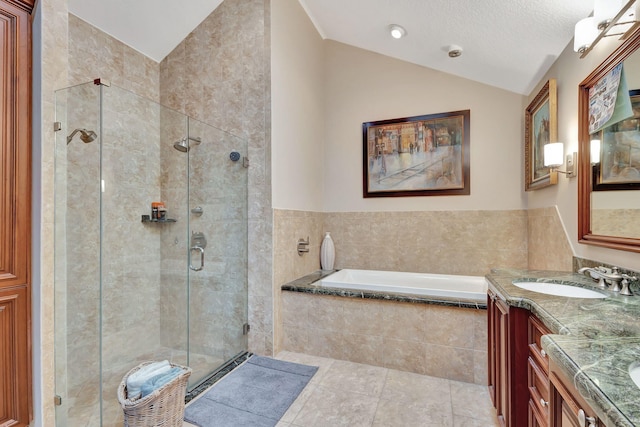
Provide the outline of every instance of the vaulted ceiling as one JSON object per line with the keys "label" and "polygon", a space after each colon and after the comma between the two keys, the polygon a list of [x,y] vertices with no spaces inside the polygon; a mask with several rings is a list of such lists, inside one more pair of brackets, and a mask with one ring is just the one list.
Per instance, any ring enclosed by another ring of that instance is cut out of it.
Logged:
{"label": "vaulted ceiling", "polygon": [[[591,13],[592,2],[580,0],[299,0],[322,37],[518,93],[528,95],[571,40],[575,23]],[[220,4],[222,0],[192,0],[180,2],[173,0],[69,0],[70,12],[159,62]],[[407,36],[397,41],[389,36],[388,27],[391,23],[402,25],[407,31]],[[451,45],[458,45],[464,51],[460,57],[450,59],[448,52]]]}

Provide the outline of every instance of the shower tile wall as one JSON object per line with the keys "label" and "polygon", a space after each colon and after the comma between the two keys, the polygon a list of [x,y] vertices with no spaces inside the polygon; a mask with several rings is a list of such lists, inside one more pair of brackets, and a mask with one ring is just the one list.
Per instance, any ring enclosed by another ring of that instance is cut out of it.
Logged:
{"label": "shower tile wall", "polygon": [[[118,409],[114,391],[123,375],[143,354],[160,345],[159,338],[160,230],[141,226],[140,215],[147,212],[150,201],[160,198],[159,143],[159,108],[156,104],[117,88],[108,88],[103,107],[103,149],[105,190],[103,194],[103,329],[103,343],[104,383],[100,382],[98,333],[100,309],[99,265],[100,183],[100,156],[98,142],[85,144],[76,136],[68,147],[67,242],[67,332],[68,350],[67,359],[70,417],[95,421],[99,420],[98,391],[102,384],[110,407]],[[98,77],[158,100],[159,78],[158,64],[74,16],[69,14],[69,85],[84,83]],[[90,83],[72,91],[85,91],[69,98],[69,116],[61,131],[68,135],[74,128],[86,128],[99,132],[99,112],[98,87]]]}
{"label": "shower tile wall", "polygon": [[68,71],[69,80],[67,86],[83,83],[98,78],[104,79],[118,86],[155,101],[159,102],[159,68],[156,62],[84,21],[74,15],[68,14],[69,28],[69,48]]}
{"label": "shower tile wall", "polygon": [[[247,152],[251,165],[248,171],[249,229],[248,240],[249,324],[256,325],[249,336],[249,350],[263,354],[273,354],[272,292],[272,221],[270,175],[270,117],[269,0],[226,0],[160,63],[160,89],[161,103],[202,121],[246,139],[249,145]],[[217,189],[210,186],[211,194],[203,194],[203,200],[214,200]]]}

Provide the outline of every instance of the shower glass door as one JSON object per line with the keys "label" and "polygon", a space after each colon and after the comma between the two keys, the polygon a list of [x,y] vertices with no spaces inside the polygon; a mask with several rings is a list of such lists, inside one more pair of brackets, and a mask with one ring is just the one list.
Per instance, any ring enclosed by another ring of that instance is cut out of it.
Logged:
{"label": "shower glass door", "polygon": [[247,151],[246,141],[190,117],[189,122],[189,219],[190,234],[189,239],[189,362],[194,371],[190,380],[190,387],[195,386],[207,377],[210,372],[247,349],[247,337],[242,333],[247,320],[247,169],[243,161]]}
{"label": "shower glass door", "polygon": [[[229,359],[247,349],[247,339],[242,333],[247,317],[247,171],[241,158],[247,154],[245,141],[119,87],[88,83],[56,91],[56,118],[61,129],[56,132],[55,163],[55,345],[56,394],[60,397],[56,411],[56,426],[122,426],[122,411],[117,398],[117,389],[124,375],[143,361],[164,359],[193,368],[190,388],[208,376]],[[152,202],[164,203],[165,220],[152,219]],[[231,153],[240,152],[240,161],[233,161]],[[194,232],[203,238],[193,240]]]}

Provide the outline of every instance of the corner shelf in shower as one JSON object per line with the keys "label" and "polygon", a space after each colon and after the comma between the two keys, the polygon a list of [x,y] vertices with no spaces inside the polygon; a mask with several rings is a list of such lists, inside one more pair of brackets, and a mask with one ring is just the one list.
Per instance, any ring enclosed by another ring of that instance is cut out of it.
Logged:
{"label": "corner shelf in shower", "polygon": [[161,220],[157,219],[148,219],[143,216],[142,221],[144,223],[174,223],[178,221],[176,219],[172,219],[170,218]]}

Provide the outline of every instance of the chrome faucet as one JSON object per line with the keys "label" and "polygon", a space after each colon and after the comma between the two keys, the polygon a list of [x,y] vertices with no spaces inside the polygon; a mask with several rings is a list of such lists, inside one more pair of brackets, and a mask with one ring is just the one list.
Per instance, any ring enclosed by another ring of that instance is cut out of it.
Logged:
{"label": "chrome faucet", "polygon": [[600,288],[607,289],[609,284],[609,290],[615,292],[620,292],[621,295],[633,295],[629,287],[631,281],[637,280],[637,278],[626,274],[620,274],[618,267],[613,267],[610,269],[602,266],[594,267],[593,268],[585,267],[578,270],[578,274],[583,274],[598,281]]}

